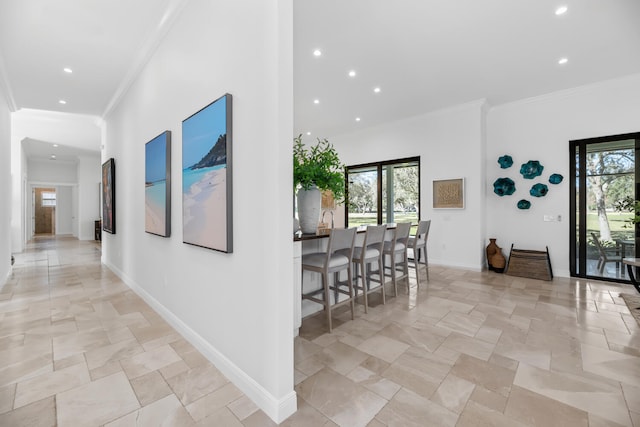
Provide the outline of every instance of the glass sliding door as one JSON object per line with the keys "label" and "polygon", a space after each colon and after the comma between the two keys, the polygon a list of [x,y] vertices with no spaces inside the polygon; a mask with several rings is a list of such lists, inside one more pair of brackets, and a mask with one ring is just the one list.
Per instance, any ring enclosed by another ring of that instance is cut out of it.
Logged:
{"label": "glass sliding door", "polygon": [[571,141],[572,173],[570,205],[573,216],[571,220],[571,275],[581,277],[594,277],[608,280],[629,281],[621,261],[625,257],[635,257],[637,252],[636,238],[638,234],[638,227],[632,223],[635,201],[640,197],[639,174],[636,159],[640,145],[640,133]]}

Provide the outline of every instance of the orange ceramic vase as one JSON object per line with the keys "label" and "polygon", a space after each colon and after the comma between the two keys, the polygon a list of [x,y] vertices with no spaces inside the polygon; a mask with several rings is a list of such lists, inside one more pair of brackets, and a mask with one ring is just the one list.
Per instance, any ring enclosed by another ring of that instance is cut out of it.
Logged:
{"label": "orange ceramic vase", "polygon": [[496,243],[496,239],[494,238],[489,238],[490,242],[488,246],[486,248],[486,257],[489,270],[493,270],[492,262],[492,258],[496,253],[499,248],[498,247]]}
{"label": "orange ceramic vase", "polygon": [[505,267],[506,263],[506,259],[502,253],[501,248],[497,247],[497,249],[496,253],[492,256],[491,260],[491,264],[493,269],[493,271],[500,273],[504,272]]}

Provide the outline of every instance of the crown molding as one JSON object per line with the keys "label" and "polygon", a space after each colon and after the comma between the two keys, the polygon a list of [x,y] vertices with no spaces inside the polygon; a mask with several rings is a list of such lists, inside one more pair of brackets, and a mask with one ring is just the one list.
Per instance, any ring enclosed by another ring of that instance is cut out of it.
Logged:
{"label": "crown molding", "polygon": [[569,97],[596,89],[601,88],[605,88],[613,84],[636,80],[640,78],[640,72],[619,77],[586,84],[567,89],[560,90],[540,95],[495,105],[491,106],[489,110],[493,111],[512,106],[524,105],[533,103],[542,102],[553,99]]}
{"label": "crown molding", "polygon": [[188,2],[188,0],[169,0],[166,10],[157,26],[152,30],[140,49],[138,53],[137,58],[132,61],[132,65],[107,105],[101,116],[104,119],[113,111],[122,100],[131,86],[138,77],[155,52],[166,35]]}

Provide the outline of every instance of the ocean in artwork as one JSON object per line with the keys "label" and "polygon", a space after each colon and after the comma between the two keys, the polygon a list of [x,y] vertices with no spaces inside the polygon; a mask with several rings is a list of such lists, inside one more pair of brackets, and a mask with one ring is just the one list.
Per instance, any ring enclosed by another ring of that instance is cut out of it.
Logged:
{"label": "ocean in artwork", "polygon": [[220,248],[226,246],[226,165],[218,165],[213,167],[209,167],[193,170],[183,171],[183,240],[192,244],[209,248]]}
{"label": "ocean in artwork", "polygon": [[168,173],[168,158],[170,150],[170,134],[168,130],[152,140],[145,145],[145,232],[167,237],[170,235],[170,218],[167,218],[167,213],[170,212],[169,199],[168,201],[170,188],[167,188],[167,178],[170,186],[170,176]]}
{"label": "ocean in artwork", "polygon": [[165,233],[166,211],[166,179],[152,183],[147,183],[145,190],[145,230],[150,233],[162,235]]}
{"label": "ocean in artwork", "polygon": [[228,210],[227,165],[227,95],[215,101],[183,121],[182,131],[183,135],[182,157],[183,229],[183,242],[212,249],[225,251],[230,247],[227,240],[229,219],[227,215]]}
{"label": "ocean in artwork", "polygon": [[[217,165],[212,167],[208,167],[194,170],[186,169],[183,172],[183,194],[187,195],[191,192],[191,188],[194,184],[199,183],[202,181],[206,174],[212,171],[223,169],[227,166],[223,164],[221,165]],[[196,187],[192,190],[196,191]]]}

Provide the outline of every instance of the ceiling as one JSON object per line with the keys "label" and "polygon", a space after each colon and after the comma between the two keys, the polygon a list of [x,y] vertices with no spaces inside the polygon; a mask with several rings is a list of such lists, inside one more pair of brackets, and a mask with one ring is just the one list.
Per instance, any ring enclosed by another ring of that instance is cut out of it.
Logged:
{"label": "ceiling", "polygon": [[[294,88],[295,134],[310,132],[312,136],[324,137],[480,99],[495,105],[640,72],[640,1],[636,0],[401,0],[294,0]],[[0,7],[0,84],[7,85],[13,107],[98,116],[108,113],[128,87],[188,0],[2,0]],[[553,12],[561,5],[568,5],[568,11],[559,17]],[[561,57],[569,58],[565,65],[557,64]],[[41,142],[56,140],[52,138],[34,138]],[[356,70],[356,77],[348,77],[349,70]],[[320,49],[323,55],[314,56],[313,50]],[[62,71],[69,66],[73,73]]]}
{"label": "ceiling", "polygon": [[[371,0],[295,0],[294,38],[295,120],[296,133],[311,131],[313,135],[323,137],[356,130],[362,127],[444,108],[485,98],[490,106],[640,72],[640,0],[454,0],[405,0],[399,1]],[[569,7],[564,15],[556,16],[555,11],[561,4]],[[557,60],[565,56],[569,61],[561,67]],[[318,58],[312,54],[316,48],[323,52]],[[349,70],[356,70],[356,78],[348,77]],[[374,87],[380,87],[380,93],[374,93]]]}

